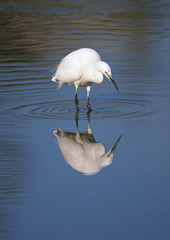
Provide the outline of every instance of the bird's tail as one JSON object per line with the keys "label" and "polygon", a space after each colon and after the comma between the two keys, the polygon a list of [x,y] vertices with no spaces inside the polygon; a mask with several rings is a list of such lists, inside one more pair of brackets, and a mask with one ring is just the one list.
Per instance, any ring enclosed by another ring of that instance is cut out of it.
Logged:
{"label": "bird's tail", "polygon": [[52,79],[53,82],[58,82],[57,78],[55,77],[57,76],[53,76]]}
{"label": "bird's tail", "polygon": [[56,77],[57,76],[53,76],[52,79],[53,82],[59,83],[57,88],[60,89],[62,87],[63,83],[64,82],[60,82]]}

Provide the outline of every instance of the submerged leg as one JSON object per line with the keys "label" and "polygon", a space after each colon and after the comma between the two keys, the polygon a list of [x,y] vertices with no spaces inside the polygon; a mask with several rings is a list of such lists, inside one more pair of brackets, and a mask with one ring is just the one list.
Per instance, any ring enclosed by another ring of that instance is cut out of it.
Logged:
{"label": "submerged leg", "polygon": [[92,111],[89,100],[89,96],[91,88],[91,86],[87,86],[87,106],[89,111]]}
{"label": "submerged leg", "polygon": [[77,95],[78,87],[79,86],[75,85],[75,92],[76,90],[75,97],[75,103],[77,111],[78,113],[79,111],[79,104]]}

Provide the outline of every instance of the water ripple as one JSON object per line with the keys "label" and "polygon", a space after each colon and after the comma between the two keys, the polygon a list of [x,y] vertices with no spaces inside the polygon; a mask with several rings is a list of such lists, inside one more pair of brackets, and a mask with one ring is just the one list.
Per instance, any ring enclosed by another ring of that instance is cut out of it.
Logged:
{"label": "water ripple", "polygon": [[[153,110],[151,102],[137,100],[117,99],[96,99],[91,101],[92,111],[91,115],[91,119],[109,119],[128,118],[133,117],[133,118],[145,116],[152,113]],[[75,105],[73,100],[61,100],[63,101],[58,101],[46,102],[36,103],[15,107],[14,110],[25,116],[29,117],[47,119],[51,119],[70,120],[75,118],[76,110]],[[86,105],[86,101],[82,99],[79,103],[80,107],[79,118],[82,119],[86,119],[86,114],[87,110]]]}

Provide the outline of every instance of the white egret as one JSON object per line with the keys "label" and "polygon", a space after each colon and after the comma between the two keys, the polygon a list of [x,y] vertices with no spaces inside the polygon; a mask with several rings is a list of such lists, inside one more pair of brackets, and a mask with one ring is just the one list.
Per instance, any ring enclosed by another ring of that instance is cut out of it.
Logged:
{"label": "white egret", "polygon": [[87,106],[89,110],[91,110],[89,100],[89,96],[91,88],[91,84],[94,83],[100,84],[103,80],[103,74],[112,82],[119,93],[120,93],[118,88],[113,78],[112,77],[111,69],[109,65],[105,62],[101,61],[100,55],[94,50],[89,48],[82,48],[72,52],[63,58],[58,66],[58,67],[55,74],[52,79],[52,81],[60,83],[59,84],[58,88],[59,88],[64,84],[74,84],[75,86],[75,101],[77,109],[78,110],[79,110],[77,93],[78,89],[79,86],[83,86],[87,87]]}
{"label": "white egret", "polygon": [[54,131],[54,135],[57,137],[60,149],[64,158],[69,165],[76,170],[83,173],[87,175],[91,175],[95,174],[101,170],[103,168],[110,165],[113,161],[114,153],[122,135],[118,138],[116,142],[110,150],[106,153],[104,144],[101,142],[96,142],[94,137],[92,131],[90,124],[90,115],[88,118],[88,132],[86,133],[80,133],[79,130],[78,123],[78,119],[76,119],[76,123],[77,131],[76,133],[72,132],[67,132],[61,129],[58,129]]}

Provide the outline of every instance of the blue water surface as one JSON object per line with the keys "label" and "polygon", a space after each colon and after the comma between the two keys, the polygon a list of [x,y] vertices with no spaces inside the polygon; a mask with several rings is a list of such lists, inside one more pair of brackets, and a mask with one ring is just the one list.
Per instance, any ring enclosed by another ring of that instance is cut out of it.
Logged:
{"label": "blue water surface", "polygon": [[[134,1],[43,1],[29,2],[28,1],[1,1],[0,16],[0,151],[0,238],[5,240],[52,239],[82,239],[151,240],[170,240],[170,193],[169,189],[170,177],[170,72],[169,68],[170,56],[169,39],[170,35],[169,20],[169,14],[170,8],[169,1]],[[86,105],[86,88],[79,89],[78,93],[80,110],[77,115],[74,100],[74,86],[65,85],[59,90],[51,78],[59,61],[67,54],[81,47],[89,47],[95,49],[111,67],[114,79],[119,87],[120,96],[106,78],[101,85],[93,85],[90,97],[92,111],[89,115]],[[90,160],[92,154],[88,153],[88,160],[91,164],[87,171],[87,163],[83,162],[75,145],[79,147],[76,136],[80,133],[83,149],[92,149],[95,145],[97,158],[94,162]],[[101,153],[107,155],[120,136],[120,140],[110,161],[101,161]],[[59,141],[65,136],[64,145]]]}

